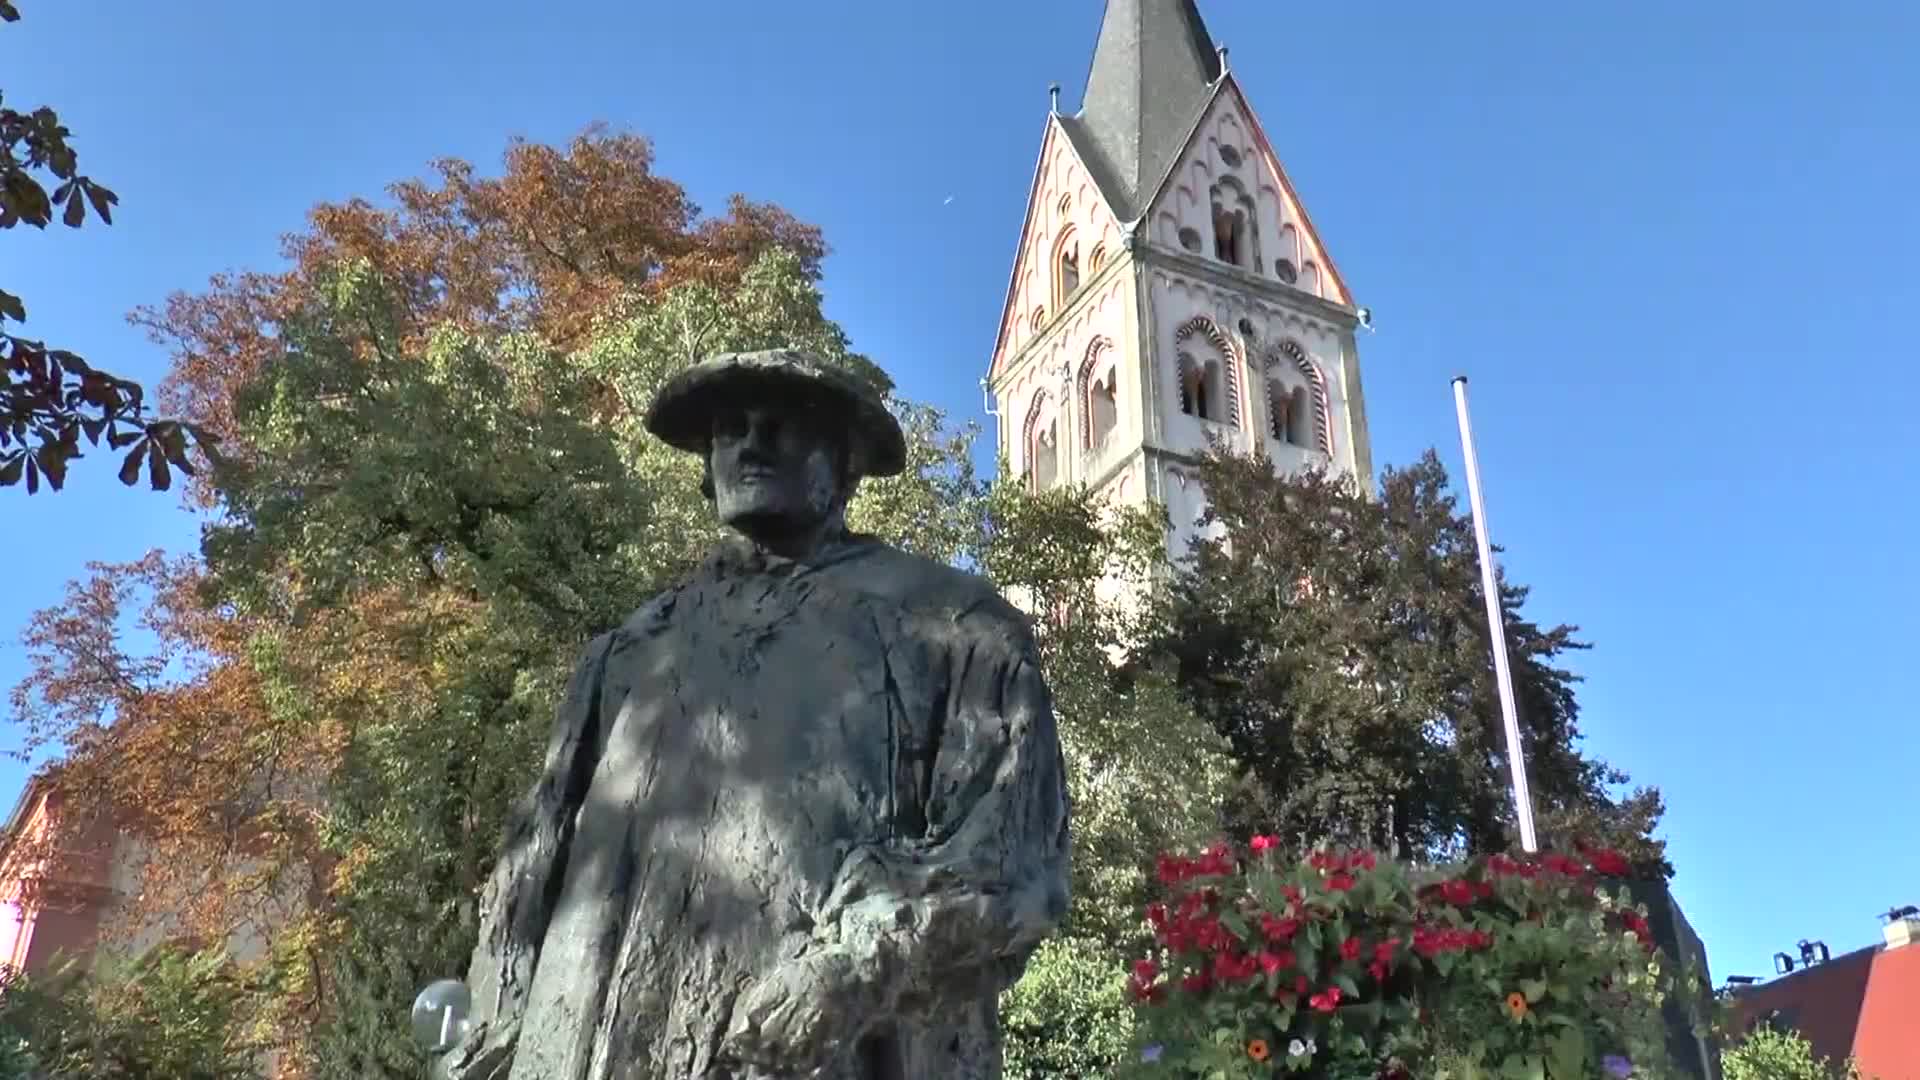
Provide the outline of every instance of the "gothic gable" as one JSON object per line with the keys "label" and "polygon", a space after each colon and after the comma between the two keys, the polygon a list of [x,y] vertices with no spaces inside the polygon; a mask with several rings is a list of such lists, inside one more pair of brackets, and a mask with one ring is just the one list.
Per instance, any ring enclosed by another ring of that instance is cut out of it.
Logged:
{"label": "gothic gable", "polygon": [[1059,116],[1050,116],[1033,182],[988,377],[999,376],[1007,360],[1044,332],[1079,294],[1080,288],[1122,249],[1120,227],[1100,189],[1065,132]]}
{"label": "gothic gable", "polygon": [[1350,307],[1353,302],[1267,139],[1231,74],[1223,78],[1147,211],[1151,239],[1158,245],[1225,262],[1263,279],[1280,282],[1324,300]]}

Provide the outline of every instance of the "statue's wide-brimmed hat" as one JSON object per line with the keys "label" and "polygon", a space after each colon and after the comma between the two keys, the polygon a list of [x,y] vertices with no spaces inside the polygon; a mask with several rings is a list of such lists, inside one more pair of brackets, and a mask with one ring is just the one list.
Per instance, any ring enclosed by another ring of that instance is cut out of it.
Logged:
{"label": "statue's wide-brimmed hat", "polygon": [[841,413],[832,422],[846,421],[854,475],[882,477],[900,473],[905,467],[906,450],[903,429],[876,392],[852,375],[811,354],[793,348],[723,354],[707,358],[671,378],[656,395],[644,420],[647,430],[670,445],[689,452],[704,453],[709,449],[714,411],[726,403],[751,394],[792,402],[796,409],[822,409]]}

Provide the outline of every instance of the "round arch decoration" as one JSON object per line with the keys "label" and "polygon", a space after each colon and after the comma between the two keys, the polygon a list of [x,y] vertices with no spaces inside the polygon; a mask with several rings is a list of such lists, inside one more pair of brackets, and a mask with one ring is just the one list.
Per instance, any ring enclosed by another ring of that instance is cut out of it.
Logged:
{"label": "round arch decoration", "polygon": [[1264,367],[1270,370],[1275,365],[1289,363],[1307,379],[1312,389],[1315,442],[1319,450],[1331,457],[1333,452],[1331,407],[1324,374],[1298,343],[1289,339],[1279,343],[1268,351],[1264,358]]}
{"label": "round arch decoration", "polygon": [[[1239,355],[1231,339],[1214,320],[1204,315],[1197,315],[1187,320],[1178,327],[1174,336],[1176,349],[1192,337],[1201,336],[1218,349],[1224,359],[1227,414],[1233,427],[1241,427],[1240,418]],[[1185,372],[1178,372],[1177,377],[1185,378]]]}
{"label": "round arch decoration", "polygon": [[1104,335],[1096,335],[1089,343],[1078,370],[1074,385],[1076,398],[1080,407],[1082,420],[1080,424],[1082,449],[1091,449],[1093,408],[1092,391],[1096,370],[1105,354],[1114,347],[1111,339]]}
{"label": "round arch decoration", "polygon": [[1042,389],[1035,392],[1023,423],[1022,432],[1022,468],[1031,469],[1034,440],[1044,415],[1048,399],[1047,391]]}

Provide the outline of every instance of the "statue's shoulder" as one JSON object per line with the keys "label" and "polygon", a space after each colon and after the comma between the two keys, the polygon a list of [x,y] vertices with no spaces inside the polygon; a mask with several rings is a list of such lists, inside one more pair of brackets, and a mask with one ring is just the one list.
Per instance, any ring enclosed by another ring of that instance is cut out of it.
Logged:
{"label": "statue's shoulder", "polygon": [[594,642],[594,648],[603,650],[615,647],[621,640],[636,637],[644,637],[659,630],[670,619],[674,605],[682,586],[675,586],[655,594],[633,611],[618,628],[603,635]]}
{"label": "statue's shoulder", "polygon": [[1025,637],[1030,628],[1026,616],[1008,602],[990,582],[978,575],[872,540],[863,545],[856,555],[844,565],[843,577],[870,595],[896,604],[913,614],[944,617]]}

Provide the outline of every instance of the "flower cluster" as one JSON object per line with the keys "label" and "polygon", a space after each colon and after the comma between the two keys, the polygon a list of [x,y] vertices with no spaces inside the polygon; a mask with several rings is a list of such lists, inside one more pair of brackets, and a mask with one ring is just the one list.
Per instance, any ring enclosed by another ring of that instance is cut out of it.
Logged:
{"label": "flower cluster", "polygon": [[1220,842],[1192,855],[1165,853],[1155,868],[1165,895],[1144,911],[1155,947],[1132,963],[1127,987],[1140,1008],[1148,1043],[1140,1062],[1162,1076],[1194,1074],[1239,1077],[1339,1068],[1339,1075],[1419,1075],[1418,1063],[1468,1048],[1496,1073],[1517,1055],[1545,1060],[1548,1077],[1590,1075],[1657,1050],[1657,1003],[1663,987],[1646,918],[1611,881],[1631,872],[1626,860],[1611,851],[1487,857],[1446,872],[1414,872],[1372,851],[1317,851],[1289,860],[1274,837],[1255,836],[1243,847]]}

